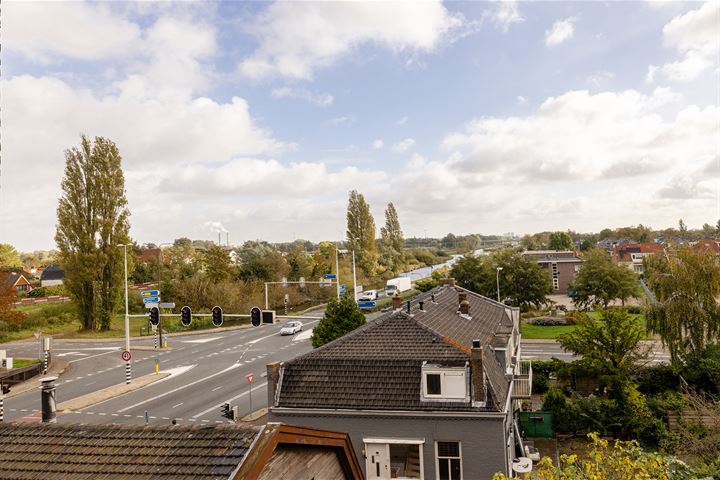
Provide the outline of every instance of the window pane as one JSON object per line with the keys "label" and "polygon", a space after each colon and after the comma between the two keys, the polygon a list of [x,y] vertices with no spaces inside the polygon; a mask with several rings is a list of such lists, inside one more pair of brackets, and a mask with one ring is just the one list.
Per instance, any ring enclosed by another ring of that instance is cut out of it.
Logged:
{"label": "window pane", "polygon": [[460,459],[451,459],[450,461],[449,459],[450,465],[450,469],[451,477],[450,475],[451,480],[461,480],[461,478]]}
{"label": "window pane", "polygon": [[450,480],[450,476],[449,469],[448,460],[444,459],[440,459],[438,460],[439,464],[439,472],[440,480]]}
{"label": "window pane", "polygon": [[441,383],[440,374],[426,374],[427,390],[427,394],[434,395],[441,395]]}
{"label": "window pane", "polygon": [[460,457],[459,448],[459,442],[438,442],[438,457]]}

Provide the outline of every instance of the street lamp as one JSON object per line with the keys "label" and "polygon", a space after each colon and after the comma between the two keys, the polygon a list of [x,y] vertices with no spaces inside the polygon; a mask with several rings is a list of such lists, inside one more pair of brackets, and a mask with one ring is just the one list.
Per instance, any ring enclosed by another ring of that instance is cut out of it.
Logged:
{"label": "street lamp", "polygon": [[[116,246],[124,247],[124,264],[125,296],[125,322],[124,320],[125,328],[125,350],[129,352],[130,348],[129,321],[128,294],[128,280],[127,257],[127,248],[129,244],[120,244]],[[131,365],[128,359],[126,362],[126,384],[129,384],[131,379]]]}
{"label": "street lamp", "polygon": [[502,269],[503,271],[503,267],[496,267],[496,275],[497,295],[497,301],[500,302],[500,298],[499,281],[499,273]]}

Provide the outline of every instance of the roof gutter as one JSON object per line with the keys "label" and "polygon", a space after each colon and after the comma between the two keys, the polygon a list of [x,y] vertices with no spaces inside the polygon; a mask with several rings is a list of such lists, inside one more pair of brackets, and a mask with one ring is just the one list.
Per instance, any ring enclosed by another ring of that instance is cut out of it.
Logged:
{"label": "roof gutter", "polygon": [[308,408],[286,407],[270,407],[269,411],[276,414],[303,415],[341,415],[346,416],[369,417],[385,416],[400,417],[454,418],[477,418],[500,419],[505,417],[507,410],[504,412],[471,412],[463,411],[457,412],[435,411],[382,410],[370,410],[362,409],[358,410],[344,409],[330,409]]}

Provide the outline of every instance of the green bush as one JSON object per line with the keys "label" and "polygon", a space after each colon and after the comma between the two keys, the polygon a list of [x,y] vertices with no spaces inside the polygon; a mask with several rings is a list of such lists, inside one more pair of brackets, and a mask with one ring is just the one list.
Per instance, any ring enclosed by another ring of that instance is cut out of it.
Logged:
{"label": "green bush", "polygon": [[47,288],[45,287],[37,287],[28,293],[27,296],[32,298],[36,298],[43,297],[47,296]]}
{"label": "green bush", "polygon": [[639,306],[629,306],[625,308],[629,314],[642,314],[645,312],[644,311],[643,307]]}
{"label": "green bush", "polygon": [[633,376],[633,380],[637,383],[639,391],[647,395],[654,395],[669,390],[676,390],[679,386],[680,380],[670,366],[665,364],[658,364],[638,367]]}
{"label": "green bush", "polygon": [[682,373],[683,377],[691,385],[697,389],[712,394],[716,394],[720,393],[720,344],[712,344],[707,346],[703,352],[696,356],[689,359]]}
{"label": "green bush", "polygon": [[547,393],[543,402],[542,410],[551,412],[553,416],[553,429],[557,432],[576,432],[578,429],[577,417],[578,419],[577,411],[574,407],[573,403],[569,402],[564,393],[560,390],[556,388],[550,388]]}

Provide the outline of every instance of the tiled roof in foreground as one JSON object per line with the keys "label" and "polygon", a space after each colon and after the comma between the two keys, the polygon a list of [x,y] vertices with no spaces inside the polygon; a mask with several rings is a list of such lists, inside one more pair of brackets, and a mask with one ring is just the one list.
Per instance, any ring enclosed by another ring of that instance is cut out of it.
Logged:
{"label": "tiled roof in foreground", "polygon": [[175,426],[131,425],[23,424],[0,423],[0,479],[88,480],[113,479],[170,479],[179,480],[202,479],[229,479],[247,453],[259,430],[232,426]]}

